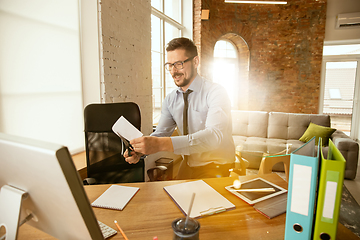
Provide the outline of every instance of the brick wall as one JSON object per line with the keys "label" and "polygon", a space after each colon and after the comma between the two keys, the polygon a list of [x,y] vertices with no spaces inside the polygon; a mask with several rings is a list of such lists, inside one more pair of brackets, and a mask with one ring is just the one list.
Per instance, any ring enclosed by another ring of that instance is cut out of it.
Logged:
{"label": "brick wall", "polygon": [[102,64],[102,78],[101,82],[102,92],[102,102],[135,102],[140,106],[142,118],[142,132],[149,135],[152,131],[152,91],[151,68],[151,22],[150,18],[151,10],[151,5],[150,0],[124,1],[120,0],[107,0],[100,2],[99,9],[100,18],[101,44],[100,48]]}
{"label": "brick wall", "polygon": [[[246,43],[250,53],[248,77],[239,76],[240,86],[238,90],[240,105],[240,109],[271,111],[298,112],[307,113],[318,113],[320,89],[320,78],[323,44],[325,33],[326,7],[326,0],[288,0],[288,5],[264,5],[242,4],[231,4],[216,0],[194,0],[194,7],[199,10],[204,9],[210,9],[210,20],[202,21],[194,15],[194,41],[201,44],[201,74],[211,80],[211,66],[213,51],[216,41],[226,36],[236,35]],[[240,67],[244,62],[244,55],[240,54]],[[200,28],[200,32],[196,34],[196,28]],[[247,51],[239,49],[239,53]],[[232,41],[230,37],[225,37]]]}

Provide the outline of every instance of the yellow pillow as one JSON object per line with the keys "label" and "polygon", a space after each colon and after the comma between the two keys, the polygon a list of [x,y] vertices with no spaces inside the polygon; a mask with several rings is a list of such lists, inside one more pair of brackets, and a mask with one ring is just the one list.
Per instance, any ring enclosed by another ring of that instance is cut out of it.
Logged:
{"label": "yellow pillow", "polygon": [[322,145],[327,147],[330,136],[337,130],[329,127],[327,127],[321,126],[310,122],[310,123],[307,129],[300,139],[299,140],[303,142],[307,142],[313,138],[315,135],[316,139],[316,145],[318,142],[318,138],[321,137],[322,139]]}

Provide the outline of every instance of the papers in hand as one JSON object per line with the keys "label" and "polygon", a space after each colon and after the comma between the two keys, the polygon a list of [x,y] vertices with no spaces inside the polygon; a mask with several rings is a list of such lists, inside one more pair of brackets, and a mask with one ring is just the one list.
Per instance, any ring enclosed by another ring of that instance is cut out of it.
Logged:
{"label": "papers in hand", "polygon": [[112,128],[113,132],[119,136],[121,139],[122,137],[129,141],[142,136],[144,135],[134,126],[123,116],[121,116],[115,123]]}

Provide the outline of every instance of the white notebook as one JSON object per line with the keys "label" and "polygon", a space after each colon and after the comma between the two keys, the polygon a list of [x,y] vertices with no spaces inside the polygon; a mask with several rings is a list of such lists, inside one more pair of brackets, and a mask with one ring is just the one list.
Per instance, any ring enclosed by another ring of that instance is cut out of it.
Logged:
{"label": "white notebook", "polygon": [[164,187],[164,189],[174,201],[183,213],[187,215],[192,195],[194,193],[196,194],[194,200],[192,208],[190,215],[191,218],[198,218],[230,210],[235,209],[235,205],[233,204],[224,197],[209,185],[202,180],[198,180]]}
{"label": "white notebook", "polygon": [[108,189],[91,204],[94,207],[106,208],[118,210],[123,210],[127,204],[133,197],[137,192],[140,189],[136,187],[121,186],[119,185],[111,185]]}

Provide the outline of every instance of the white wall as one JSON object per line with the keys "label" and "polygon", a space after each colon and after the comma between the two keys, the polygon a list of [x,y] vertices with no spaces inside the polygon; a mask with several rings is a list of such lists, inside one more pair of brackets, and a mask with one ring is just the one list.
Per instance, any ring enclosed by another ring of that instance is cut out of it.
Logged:
{"label": "white wall", "polygon": [[347,13],[360,12],[360,0],[327,0],[327,14],[325,32],[325,42],[332,41],[343,41],[352,42],[353,39],[356,43],[360,43],[360,27],[356,27],[343,29],[336,29],[335,27],[337,14]]}
{"label": "white wall", "polygon": [[29,1],[17,0],[0,0],[0,7],[0,131],[7,133],[66,145],[72,151],[83,147],[84,138],[83,130],[80,60],[78,17],[78,0],[33,0]]}

